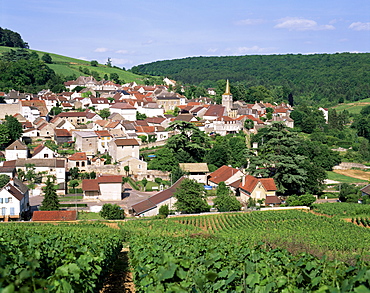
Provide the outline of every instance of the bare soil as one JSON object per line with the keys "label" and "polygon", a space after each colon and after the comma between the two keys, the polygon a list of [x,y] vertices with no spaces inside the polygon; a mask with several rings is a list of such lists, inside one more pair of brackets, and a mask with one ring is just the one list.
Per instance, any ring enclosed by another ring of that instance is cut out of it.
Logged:
{"label": "bare soil", "polygon": [[122,249],[112,269],[112,271],[107,277],[104,283],[103,287],[100,291],[100,293],[132,293],[136,292],[132,277],[132,274],[129,268],[129,264],[128,257],[129,248],[126,247]]}
{"label": "bare soil", "polygon": [[366,172],[361,170],[333,170],[335,173],[351,177],[364,180],[370,180],[370,172]]}

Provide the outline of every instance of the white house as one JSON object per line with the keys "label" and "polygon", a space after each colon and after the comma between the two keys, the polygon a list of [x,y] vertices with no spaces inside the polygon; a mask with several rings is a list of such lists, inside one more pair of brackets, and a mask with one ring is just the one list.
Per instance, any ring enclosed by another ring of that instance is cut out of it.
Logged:
{"label": "white house", "polygon": [[117,113],[121,115],[125,120],[131,121],[135,121],[136,119],[136,117],[137,109],[133,106],[127,103],[115,103],[109,108],[111,113]]}
{"label": "white house", "polygon": [[109,145],[109,153],[112,157],[114,163],[115,162],[119,161],[123,158],[130,156],[135,158],[139,158],[139,142],[135,139],[118,139],[111,141]]}
{"label": "white house", "polygon": [[7,221],[10,219],[20,219],[24,214],[30,210],[29,201],[28,187],[23,184],[18,178],[13,178],[2,188],[0,190],[0,217],[3,221]]}
{"label": "white house", "polygon": [[29,153],[27,146],[22,142],[20,140],[16,140],[5,149],[5,157],[7,161],[19,159],[17,158],[24,158],[24,159],[28,157],[28,153]]}
{"label": "white house", "polygon": [[82,182],[82,188],[84,195],[84,199],[90,199],[94,200],[98,199],[104,201],[115,200],[113,201],[121,200],[122,198],[123,187],[122,186],[122,175],[104,175],[94,179],[84,179]]}
{"label": "white house", "polygon": [[49,148],[44,145],[38,145],[33,151],[32,158],[38,159],[51,158],[52,158],[56,156],[56,153]]}

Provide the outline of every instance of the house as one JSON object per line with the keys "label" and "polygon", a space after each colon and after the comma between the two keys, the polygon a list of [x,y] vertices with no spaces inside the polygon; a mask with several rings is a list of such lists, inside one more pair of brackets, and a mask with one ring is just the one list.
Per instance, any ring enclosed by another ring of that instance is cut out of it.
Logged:
{"label": "house", "polygon": [[42,144],[34,148],[32,156],[32,158],[39,159],[48,158],[52,158],[56,156],[56,154],[54,151]]}
{"label": "house", "polygon": [[112,161],[115,162],[119,161],[123,158],[130,156],[135,158],[139,158],[139,142],[135,139],[117,139],[110,142],[109,147],[109,153],[112,157]]}
{"label": "house", "polygon": [[242,179],[239,186],[240,192],[240,197],[243,202],[248,202],[249,198],[252,198],[257,201],[259,200],[263,200],[265,205],[273,205],[280,204],[281,200],[276,196],[277,187],[276,186],[273,178],[259,178],[249,175],[245,175]]}
{"label": "house", "polygon": [[75,149],[80,152],[84,152],[89,156],[93,156],[97,153],[98,149],[98,135],[94,132],[96,131],[74,131],[72,135],[75,141]]}
{"label": "house", "polygon": [[109,144],[112,139],[112,135],[106,130],[101,130],[103,131],[95,131],[96,135],[97,133],[98,143],[97,141],[98,148],[98,152],[101,154],[106,153],[108,150]]}
{"label": "house", "polygon": [[82,188],[84,196],[84,199],[94,199],[94,200],[98,199],[104,201],[117,201],[122,199],[123,188],[122,181],[122,175],[104,175],[94,179],[84,179],[82,182]]}
{"label": "house", "polygon": [[370,196],[370,184],[368,185],[367,185],[361,189],[360,188],[361,194],[361,196]]}
{"label": "house", "polygon": [[216,133],[222,136],[224,136],[228,134],[233,134],[237,133],[241,130],[243,129],[243,125],[240,120],[231,118],[227,116],[222,116],[215,119],[208,124],[206,125],[205,130],[206,133]]}
{"label": "house", "polygon": [[0,189],[0,217],[3,221],[7,221],[10,219],[15,219],[19,220],[27,215],[24,214],[30,211],[29,198],[29,190],[27,186],[23,184],[20,180],[16,178],[12,178],[4,187]]}
{"label": "house", "polygon": [[210,105],[206,112],[203,115],[203,119],[206,120],[214,120],[222,116],[227,116],[227,112],[225,107],[222,105]]}
{"label": "house", "polygon": [[125,165],[126,166],[130,167],[128,172],[130,175],[139,176],[140,178],[145,177],[146,177],[147,171],[147,162],[144,161],[138,158],[136,158],[131,156],[122,157],[119,161],[121,169],[124,170]]}
{"label": "house", "polygon": [[87,167],[88,161],[87,157],[85,152],[78,152],[68,157],[68,169],[70,169],[76,167],[82,172],[85,172]]}
{"label": "house", "polygon": [[135,121],[136,119],[136,117],[137,109],[133,106],[127,103],[115,103],[109,108],[111,113],[117,113],[121,115],[125,120],[131,121]]}
{"label": "house", "polygon": [[207,163],[179,163],[179,165],[180,169],[187,173],[187,177],[194,180],[198,182],[198,183],[207,184],[207,175],[209,171]]}
{"label": "house", "polygon": [[54,132],[54,138],[55,142],[59,145],[65,143],[71,142],[72,140],[72,134],[66,129],[55,129]]}
{"label": "house", "polygon": [[220,182],[225,182],[226,185],[229,185],[239,179],[244,175],[241,171],[235,168],[233,168],[229,166],[223,165],[223,166],[208,175],[208,185],[212,186],[217,187]]}
{"label": "house", "polygon": [[19,159],[17,158],[27,158],[29,153],[29,151],[27,147],[24,143],[19,140],[16,140],[5,149],[5,157],[7,161]]}
{"label": "house", "polygon": [[181,183],[186,177],[182,177],[174,183],[171,187],[165,190],[161,191],[145,200],[133,205],[132,210],[133,214],[137,216],[154,216],[159,214],[160,207],[164,205],[168,205],[169,209],[172,210],[174,209],[174,205],[177,200],[173,197],[175,192],[179,188]]}
{"label": "house", "polygon": [[185,105],[186,103],[186,98],[181,96],[180,95],[166,92],[164,92],[157,96],[156,97],[156,102],[160,108],[163,108],[165,112],[169,111],[170,109],[171,111],[173,110],[177,107],[181,105]]}

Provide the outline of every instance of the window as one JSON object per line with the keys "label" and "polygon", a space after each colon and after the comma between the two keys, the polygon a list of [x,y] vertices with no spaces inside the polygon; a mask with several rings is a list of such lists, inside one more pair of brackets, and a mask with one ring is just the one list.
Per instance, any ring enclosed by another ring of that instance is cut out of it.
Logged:
{"label": "window", "polygon": [[7,208],[3,207],[1,209],[1,215],[5,215],[6,213],[6,209]]}
{"label": "window", "polygon": [[9,197],[8,200],[9,203],[12,203],[12,197]]}
{"label": "window", "polygon": [[15,215],[15,209],[16,208],[12,207],[10,209],[10,215],[13,216]]}
{"label": "window", "polygon": [[9,202],[9,198],[5,198],[5,203],[8,203]]}
{"label": "window", "polygon": [[85,162],[81,162],[81,166],[84,167],[85,166]]}
{"label": "window", "polygon": [[79,162],[76,162],[76,167],[79,167]]}
{"label": "window", "polygon": [[3,203],[3,198],[0,198],[0,203]]}

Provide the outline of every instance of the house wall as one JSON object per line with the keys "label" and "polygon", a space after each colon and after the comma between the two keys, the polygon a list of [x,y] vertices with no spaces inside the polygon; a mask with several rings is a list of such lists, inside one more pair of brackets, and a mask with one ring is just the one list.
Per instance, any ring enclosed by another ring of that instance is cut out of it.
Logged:
{"label": "house wall", "polygon": [[125,160],[120,163],[120,169],[123,171],[120,173],[124,174],[127,173],[123,170],[125,166],[129,166],[129,174],[138,175],[146,175],[147,171],[147,162],[132,157],[132,158]]}
{"label": "house wall", "polygon": [[127,156],[133,157],[135,158],[139,158],[139,146],[117,146],[116,149],[116,156],[115,160],[117,161]]}
{"label": "house wall", "polygon": [[155,208],[145,212],[139,215],[142,217],[145,217],[154,216],[159,214],[159,210],[161,206],[166,205],[168,205],[170,210],[171,210],[175,209],[174,204],[176,203],[177,199],[173,197],[171,197],[171,198],[160,203]]}
{"label": "house wall", "polygon": [[100,152],[102,154],[109,150],[109,144],[112,139],[111,137],[100,137],[102,138],[98,138],[98,152]]}
{"label": "house wall", "polygon": [[95,137],[83,137],[79,135],[76,135],[75,149],[79,151],[84,152],[87,154],[85,155],[91,156],[96,154],[98,150],[97,139],[98,141],[97,136]]}
{"label": "house wall", "polygon": [[109,108],[111,113],[118,113],[126,120],[131,121],[135,121],[136,119],[136,114],[137,110],[135,109],[123,109],[113,108]]}
{"label": "house wall", "polygon": [[266,196],[273,196],[275,195],[275,191],[266,191],[262,184],[260,183],[257,184],[257,185],[250,195],[245,191],[241,189],[240,190],[240,197],[242,200],[243,201],[247,202],[250,197],[256,200],[266,199]]}
{"label": "house wall", "polygon": [[99,199],[104,201],[115,200],[121,200],[122,198],[122,184],[120,183],[99,183],[100,191],[101,195],[100,193]]}
{"label": "house wall", "polygon": [[10,193],[4,188],[0,191],[0,218],[4,218],[4,216],[9,216],[20,217],[21,209],[21,202]]}
{"label": "house wall", "polygon": [[5,150],[5,157],[7,161],[11,160],[15,160],[19,158],[27,158],[28,156],[28,150]]}
{"label": "house wall", "polygon": [[34,158],[41,159],[46,158],[53,158],[54,156],[54,152],[48,148],[44,148],[43,150],[31,158]]}

